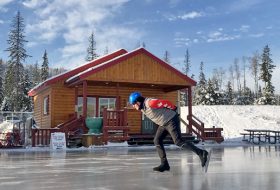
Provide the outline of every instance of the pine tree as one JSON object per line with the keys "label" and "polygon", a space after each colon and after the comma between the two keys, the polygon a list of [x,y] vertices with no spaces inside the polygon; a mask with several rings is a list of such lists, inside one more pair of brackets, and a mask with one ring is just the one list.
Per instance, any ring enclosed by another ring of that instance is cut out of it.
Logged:
{"label": "pine tree", "polygon": [[41,82],[41,73],[38,62],[37,60],[36,62],[32,68],[31,79],[32,77],[32,86],[35,86]]}
{"label": "pine tree", "polygon": [[142,48],[146,48],[146,46],[145,42],[142,42]]}
{"label": "pine tree", "polygon": [[275,104],[276,100],[275,101],[274,90],[274,86],[273,86],[271,81],[273,69],[275,68],[275,65],[272,65],[273,61],[272,61],[270,52],[270,48],[266,45],[263,50],[262,57],[262,62],[260,65],[260,78],[264,83],[263,93],[263,97],[260,98],[260,100],[258,100],[258,103],[263,104],[268,104],[270,105]]}
{"label": "pine tree", "polygon": [[89,45],[87,49],[87,52],[86,61],[91,61],[96,59],[97,57],[98,59],[98,54],[96,52],[96,44],[94,32],[92,32],[90,36],[88,42],[89,40]]}
{"label": "pine tree", "polygon": [[207,105],[215,105],[219,104],[219,95],[215,92],[214,85],[213,81],[210,79],[209,78],[207,85],[205,99],[202,104]]}
{"label": "pine tree", "polygon": [[232,86],[230,81],[228,81],[227,88],[226,92],[227,91],[226,97],[227,99],[227,103],[228,105],[232,105],[233,103],[233,91]]}
{"label": "pine tree", "polygon": [[49,77],[49,64],[46,49],[44,53],[44,54],[42,58],[43,58],[43,62],[41,68],[41,81],[44,81],[48,79]]}
{"label": "pine tree", "polygon": [[183,72],[186,76],[187,75],[189,74],[191,65],[190,60],[190,55],[188,50],[187,48],[185,55],[184,63]]}
{"label": "pine tree", "polygon": [[4,69],[2,60],[0,60],[0,106],[2,103],[4,98],[3,87],[3,74],[4,72],[3,71]]}
{"label": "pine tree", "polygon": [[9,59],[7,63],[8,65],[6,72],[3,87],[4,85],[4,96],[5,104],[10,106],[3,106],[11,111],[18,111],[22,110],[22,97],[21,97],[23,93],[22,89],[20,85],[21,85],[24,79],[24,70],[23,63],[27,57],[29,57],[25,50],[24,45],[27,41],[25,40],[24,29],[25,25],[24,24],[24,20],[19,11],[18,11],[12,22],[11,27],[7,41],[9,46],[9,47],[5,50],[9,52]]}
{"label": "pine tree", "polygon": [[109,49],[108,46],[105,46],[104,55],[107,55],[109,53]]}
{"label": "pine tree", "polygon": [[207,92],[206,85],[207,83],[204,72],[204,64],[202,61],[200,64],[200,70],[198,83],[196,87],[195,86],[194,99],[194,104],[196,105],[203,104],[205,101],[205,97]]}
{"label": "pine tree", "polygon": [[32,86],[30,85],[32,85],[28,76],[27,72],[25,72],[23,78],[23,79],[20,84],[20,85],[22,89],[21,91],[22,93],[20,97],[21,97],[22,107],[21,111],[32,111],[32,103],[31,99],[28,95],[28,91],[30,90]]}
{"label": "pine tree", "polygon": [[163,59],[166,63],[170,63],[170,55],[168,51],[167,50],[164,52],[164,56]]}

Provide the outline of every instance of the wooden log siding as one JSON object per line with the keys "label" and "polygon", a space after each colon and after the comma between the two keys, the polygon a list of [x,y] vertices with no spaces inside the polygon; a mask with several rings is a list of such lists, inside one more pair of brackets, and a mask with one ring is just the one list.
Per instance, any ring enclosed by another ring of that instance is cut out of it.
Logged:
{"label": "wooden log siding", "polygon": [[[51,112],[53,107],[52,106],[52,101],[51,90],[52,89],[48,88],[39,96],[38,95],[34,97],[34,106],[35,104],[34,111],[34,118],[36,122],[37,125],[42,128],[49,128],[51,125]],[[44,115],[44,98],[47,96],[49,96],[49,113],[48,115]]]}
{"label": "wooden log siding", "polygon": [[[86,78],[86,80],[100,81],[105,80],[117,82],[128,82],[137,83],[156,84],[160,84],[179,85],[177,84],[187,85],[185,80],[172,72],[172,71],[164,67],[160,64],[154,60],[144,54],[140,54],[136,56],[129,58],[126,60],[105,69],[91,75]],[[147,67],[149,69],[147,72]]]}
{"label": "wooden log siding", "polygon": [[65,122],[69,119],[69,115],[74,114],[75,112],[75,88],[68,88],[63,85],[63,83],[60,84],[52,87],[52,101],[53,109],[51,113],[51,125],[47,127],[55,127],[60,124]]}
{"label": "wooden log siding", "polygon": [[[120,109],[127,107],[128,98],[131,92],[137,91],[141,92],[144,96],[149,97],[161,98],[170,100],[170,101],[176,105],[177,97],[177,91],[172,92],[168,93],[163,93],[163,91],[156,89],[133,88],[119,87],[120,105]],[[141,112],[135,110],[131,108],[128,108],[127,113],[128,111],[128,124],[130,127],[130,133],[133,134],[141,133],[141,119],[142,117]],[[109,97],[107,96],[113,97],[117,97],[116,92],[116,87],[106,86],[108,87],[100,86],[88,86],[88,96]],[[82,87],[79,87],[78,91],[78,95],[82,97]]]}
{"label": "wooden log siding", "polygon": [[[138,91],[147,97],[153,97],[167,99],[177,105],[177,91],[166,93],[161,89],[152,88],[151,84],[159,87],[159,85],[169,85],[169,87],[181,85],[182,87],[189,85],[186,80],[161,64],[155,59],[143,53],[141,53],[125,59],[118,63],[94,73],[83,79],[84,80],[88,81],[88,86],[87,90],[88,96],[107,97],[119,97],[120,109],[127,107],[127,102],[129,94],[134,91]],[[40,95],[34,97],[35,105],[34,113],[36,122],[38,122],[40,127],[45,128],[54,127],[61,123],[65,122],[69,119],[69,115],[75,113],[75,103],[77,95],[83,97],[82,84],[80,84],[77,91],[75,93],[75,87],[70,88],[64,85],[64,78],[54,84],[50,85],[44,92],[40,92]],[[140,133],[141,129],[141,113],[128,108],[128,121],[130,126],[132,126],[131,132]],[[35,101],[42,101],[41,99],[45,96],[45,92],[50,95],[50,114],[47,118],[41,115],[42,111],[42,104]],[[146,87],[137,87],[137,84],[146,84]],[[101,82],[95,85],[90,81]],[[149,72],[147,72],[146,68],[149,68]],[[114,81],[114,86],[110,86]],[[110,84],[106,85],[107,80]],[[128,86],[124,86],[124,84],[129,84]],[[117,88],[118,83],[121,85]]]}

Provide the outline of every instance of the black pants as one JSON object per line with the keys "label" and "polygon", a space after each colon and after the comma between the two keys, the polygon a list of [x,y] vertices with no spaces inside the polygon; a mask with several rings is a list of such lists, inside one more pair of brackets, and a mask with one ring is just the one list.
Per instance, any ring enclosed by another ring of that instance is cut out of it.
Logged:
{"label": "black pants", "polygon": [[168,132],[170,134],[173,140],[174,144],[184,149],[188,148],[194,152],[198,155],[202,153],[202,149],[201,149],[197,147],[191,142],[184,142],[181,137],[181,132],[179,122],[179,117],[180,116],[176,115],[166,124],[163,126],[159,126],[156,132],[154,139],[154,143],[156,147],[157,151],[162,163],[166,162],[167,160],[165,149],[163,143],[164,138],[168,135]]}

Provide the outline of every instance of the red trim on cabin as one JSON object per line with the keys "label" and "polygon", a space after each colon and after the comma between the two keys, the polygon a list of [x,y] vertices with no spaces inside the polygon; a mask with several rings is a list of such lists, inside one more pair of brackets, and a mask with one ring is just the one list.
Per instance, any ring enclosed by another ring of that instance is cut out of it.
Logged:
{"label": "red trim on cabin", "polygon": [[143,53],[160,63],[161,65],[175,73],[182,78],[191,84],[191,86],[195,86],[196,85],[196,81],[195,81],[177,70],[165,62],[155,56],[149,52],[145,49],[144,48],[140,48],[140,49],[133,51],[122,56],[113,60],[108,62],[108,63],[101,66],[97,68],[84,73],[74,79],[67,84],[69,84],[85,78],[104,69],[105,69],[114,65],[120,63],[120,62],[132,57],[141,53]]}
{"label": "red trim on cabin", "polygon": [[94,60],[87,64],[81,66],[75,69],[68,71],[70,72],[65,72],[65,73],[51,79],[47,80],[41,85],[36,88],[30,90],[28,93],[29,96],[35,96],[39,91],[43,89],[49,85],[53,84],[61,80],[66,79],[83,71],[92,67],[110,60],[114,58],[127,53],[127,51],[123,49],[121,49],[108,55],[102,57],[98,59]]}

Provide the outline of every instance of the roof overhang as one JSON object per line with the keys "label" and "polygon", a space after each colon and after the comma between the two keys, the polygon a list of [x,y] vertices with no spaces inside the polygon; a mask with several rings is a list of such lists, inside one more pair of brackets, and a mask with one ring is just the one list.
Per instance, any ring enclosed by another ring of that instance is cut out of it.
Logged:
{"label": "roof overhang", "polygon": [[[156,84],[144,83],[126,82],[107,81],[86,81],[88,86],[95,86],[114,87],[126,87],[139,88],[156,89],[160,90],[164,92],[170,92],[187,88],[190,86],[184,85],[165,84]],[[78,81],[80,82],[73,83],[69,85],[66,86],[68,87],[77,87],[82,86],[84,81]]]}

